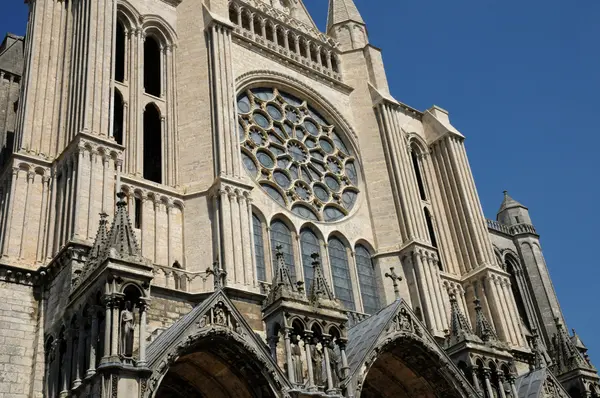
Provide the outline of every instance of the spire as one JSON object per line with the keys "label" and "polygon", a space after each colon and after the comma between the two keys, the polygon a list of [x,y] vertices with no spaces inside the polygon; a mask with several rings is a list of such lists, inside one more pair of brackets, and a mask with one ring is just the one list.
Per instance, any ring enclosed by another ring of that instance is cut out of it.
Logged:
{"label": "spire", "polygon": [[319,260],[320,255],[314,252],[311,256],[313,260],[313,280],[310,287],[310,291],[308,296],[310,301],[313,303],[317,303],[321,300],[325,300],[334,301],[335,299],[327,282],[324,275],[321,264]]}
{"label": "spire", "polygon": [[122,192],[118,193],[117,209],[106,244],[102,248],[101,256],[105,258],[109,256],[118,257],[126,259],[132,259],[136,261],[144,261],[133,230],[127,209],[127,202],[123,199],[127,196]]}
{"label": "spire", "polygon": [[90,251],[88,258],[88,265],[96,261],[100,255],[102,250],[108,239],[108,228],[107,230],[108,221],[107,219],[108,215],[103,211],[100,215],[100,220],[99,225],[94,243]]}
{"label": "spire", "polygon": [[554,356],[555,372],[560,375],[575,369],[593,369],[593,367],[578,348],[567,331],[561,323],[559,318],[555,318],[557,328],[557,332],[554,336],[552,340],[554,352],[553,351]]}
{"label": "spire", "polygon": [[485,316],[482,310],[479,298],[474,301],[475,306],[476,318],[476,328],[475,332],[478,337],[485,342],[493,341],[497,341],[497,337],[491,325]]}
{"label": "spire", "polygon": [[282,246],[279,244],[276,248],[277,269],[275,271],[268,296],[265,305],[268,306],[278,299],[282,297],[298,296],[299,290],[297,285],[293,281],[288,267],[284,259],[284,255],[282,251]]}
{"label": "spire", "polygon": [[511,197],[508,193],[508,191],[504,191],[504,198],[499,210],[497,214],[497,221],[509,226],[519,224],[532,224],[531,221],[528,208]]}
{"label": "spire", "polygon": [[449,345],[453,345],[465,340],[475,337],[469,324],[465,316],[461,311],[459,307],[457,299],[455,294],[451,292],[450,296],[451,310],[451,320],[450,329],[448,337],[449,341]]}
{"label": "spire", "polygon": [[328,33],[334,26],[352,21],[361,24],[365,24],[353,0],[329,0],[329,7],[327,29]]}

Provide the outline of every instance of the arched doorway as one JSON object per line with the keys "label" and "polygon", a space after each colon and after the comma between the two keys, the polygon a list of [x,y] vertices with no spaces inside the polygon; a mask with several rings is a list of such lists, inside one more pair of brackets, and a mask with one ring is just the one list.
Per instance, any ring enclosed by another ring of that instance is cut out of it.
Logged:
{"label": "arched doorway", "polygon": [[450,398],[466,396],[453,381],[449,380],[449,373],[447,368],[436,354],[425,347],[424,343],[406,336],[402,336],[390,343],[382,349],[368,372],[359,398],[430,398],[439,397]]}
{"label": "arched doorway", "polygon": [[235,340],[225,335],[211,335],[203,338],[195,344],[170,367],[161,382],[154,398],[275,398],[279,396],[274,390],[273,384],[263,364],[258,361],[254,355]]}

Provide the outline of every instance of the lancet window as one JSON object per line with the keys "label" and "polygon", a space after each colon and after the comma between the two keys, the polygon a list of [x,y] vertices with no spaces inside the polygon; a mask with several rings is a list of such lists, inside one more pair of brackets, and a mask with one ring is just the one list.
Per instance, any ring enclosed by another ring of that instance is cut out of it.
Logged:
{"label": "lancet window", "polygon": [[341,301],[348,310],[355,311],[355,304],[349,265],[348,258],[348,252],[346,246],[337,238],[330,239],[328,244],[329,256],[333,278],[333,285],[336,298]]}
{"label": "lancet window", "polygon": [[315,253],[320,254],[321,253],[319,240],[315,234],[311,229],[306,228],[301,233],[300,243],[304,275],[304,282],[306,291],[309,292],[313,279],[313,262],[312,255]]}
{"label": "lancet window", "polygon": [[257,277],[258,281],[268,281],[266,269],[265,252],[264,248],[263,227],[261,220],[253,213],[253,227],[254,247],[255,261],[256,265]]}
{"label": "lancet window", "polygon": [[380,309],[380,302],[375,271],[370,252],[363,245],[357,245],[355,251],[356,265],[362,301],[363,303],[363,311],[368,314],[373,314]]}
{"label": "lancet window", "polygon": [[284,256],[285,263],[289,268],[291,276],[295,281],[296,277],[296,272],[294,258],[294,251],[291,230],[281,221],[277,220],[271,223],[271,237],[272,257],[274,268],[276,268],[276,255],[277,247],[280,246]]}

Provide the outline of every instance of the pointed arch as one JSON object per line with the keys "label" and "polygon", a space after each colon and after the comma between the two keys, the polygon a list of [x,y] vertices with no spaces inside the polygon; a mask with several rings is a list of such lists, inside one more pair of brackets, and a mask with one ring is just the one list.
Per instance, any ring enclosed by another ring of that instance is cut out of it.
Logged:
{"label": "pointed arch", "polygon": [[328,242],[328,248],[329,260],[332,272],[335,297],[343,303],[347,310],[355,311],[356,309],[348,256],[348,244],[343,242],[337,234],[330,235]]}
{"label": "pointed arch", "polygon": [[260,281],[267,282],[268,280],[266,266],[266,258],[264,226],[263,222],[264,218],[259,216],[254,209],[252,212],[253,240],[254,244],[254,254],[257,280]]}
{"label": "pointed arch", "polygon": [[276,255],[278,246],[281,246],[284,257],[284,260],[290,271],[290,275],[294,281],[297,280],[296,266],[294,256],[294,252],[293,237],[292,233],[293,229],[290,228],[291,223],[284,222],[284,217],[278,216],[271,221],[270,228],[270,235],[272,255],[273,267],[275,269],[277,265],[276,263],[277,259]]}
{"label": "pointed arch", "polygon": [[361,244],[355,245],[355,257],[360,290],[363,306],[363,312],[369,314],[375,314],[381,307],[375,269],[371,253],[368,248]]}
{"label": "pointed arch", "polygon": [[143,122],[143,175],[145,179],[158,183],[162,183],[162,141],[161,114],[159,108],[153,103],[148,103],[144,109]]}

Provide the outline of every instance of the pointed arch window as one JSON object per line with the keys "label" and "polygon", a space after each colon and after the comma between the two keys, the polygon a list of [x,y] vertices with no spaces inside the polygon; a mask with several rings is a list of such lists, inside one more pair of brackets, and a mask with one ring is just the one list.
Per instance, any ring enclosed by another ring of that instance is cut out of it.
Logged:
{"label": "pointed arch window", "polygon": [[145,107],[143,119],[144,120],[143,133],[143,175],[145,179],[162,184],[162,148],[161,125],[161,117],[160,112],[154,104],[149,104]]}
{"label": "pointed arch window", "polygon": [[266,268],[265,253],[264,248],[263,229],[261,220],[253,213],[253,224],[254,246],[255,260],[256,264],[257,280],[260,281],[267,281]]}
{"label": "pointed arch window", "polygon": [[288,227],[281,221],[277,220],[271,224],[271,241],[273,265],[275,270],[277,266],[277,246],[281,244],[284,260],[290,271],[290,274],[293,280],[296,281],[296,275],[292,239],[292,235]]}
{"label": "pointed arch window", "polygon": [[115,36],[115,62],[114,79],[119,82],[124,82],[125,78],[125,67],[126,47],[125,43],[126,39],[125,34],[125,29],[121,20],[117,20]]}
{"label": "pointed arch window", "polygon": [[357,270],[361,295],[363,303],[363,311],[368,314],[375,314],[380,308],[380,301],[378,293],[375,271],[370,252],[362,245],[356,246],[355,254]]}
{"label": "pointed arch window", "polygon": [[113,137],[117,143],[121,145],[123,144],[124,128],[124,102],[123,97],[119,91],[120,90],[114,89],[113,112]]}
{"label": "pointed arch window", "polygon": [[343,303],[347,310],[355,311],[355,305],[349,266],[347,248],[338,238],[331,238],[329,241],[328,248],[330,263],[333,275],[333,279],[334,291],[337,299]]}
{"label": "pointed arch window", "polygon": [[427,198],[424,181],[422,174],[421,168],[416,149],[412,147],[411,152],[411,157],[413,165],[413,168],[417,182],[418,187],[420,196],[422,200],[427,200]]}
{"label": "pointed arch window", "polygon": [[310,291],[310,287],[314,278],[312,262],[313,262],[312,255],[314,253],[321,254],[320,249],[320,245],[319,240],[312,230],[308,229],[304,229],[301,233],[301,240],[300,238],[302,261],[303,265],[305,289],[307,293]]}
{"label": "pointed arch window", "polygon": [[157,97],[161,97],[161,50],[158,42],[152,35],[145,38],[144,47],[144,87],[146,93]]}
{"label": "pointed arch window", "polygon": [[511,288],[519,314],[526,327],[530,330],[532,329],[531,323],[525,307],[525,301],[521,292],[519,286],[516,273],[519,266],[517,260],[508,254],[506,257],[506,271],[509,273],[510,277]]}

